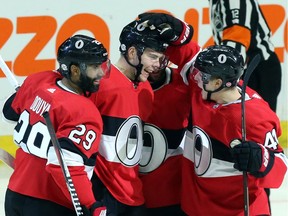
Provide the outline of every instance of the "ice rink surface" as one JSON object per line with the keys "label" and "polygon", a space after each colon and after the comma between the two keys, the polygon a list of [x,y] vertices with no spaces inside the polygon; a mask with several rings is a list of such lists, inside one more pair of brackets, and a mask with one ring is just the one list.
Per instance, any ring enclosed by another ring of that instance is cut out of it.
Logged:
{"label": "ice rink surface", "polygon": [[[285,180],[279,189],[271,189],[271,194],[272,216],[288,216],[288,177],[287,174]],[[0,216],[5,216],[4,211],[4,199],[5,193],[9,178],[12,172],[12,169],[3,164],[0,164]]]}

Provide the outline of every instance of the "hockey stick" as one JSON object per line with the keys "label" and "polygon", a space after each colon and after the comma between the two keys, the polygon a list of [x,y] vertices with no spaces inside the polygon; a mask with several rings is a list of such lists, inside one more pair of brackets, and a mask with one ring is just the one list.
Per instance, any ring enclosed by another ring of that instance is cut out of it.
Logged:
{"label": "hockey stick", "polygon": [[[0,67],[10,83],[14,88],[16,92],[18,90],[20,86],[14,75],[8,67],[3,59],[1,55],[0,56]],[[0,160],[4,162],[6,164],[13,169],[14,169],[14,157],[3,149],[0,149]]]}
{"label": "hockey stick", "polygon": [[[241,113],[242,133],[242,142],[246,141],[246,119],[245,100],[246,88],[250,77],[252,73],[255,69],[259,63],[261,58],[259,54],[257,54],[251,61],[248,67],[244,76],[241,91]],[[248,180],[248,176],[246,171],[243,171],[243,181],[244,201],[244,214],[245,216],[249,216],[249,195]]]}
{"label": "hockey stick", "polygon": [[261,54],[257,54],[251,61],[247,69],[243,79],[243,82],[241,90],[242,91],[241,98],[241,106],[242,114],[241,118],[242,122],[242,141],[246,141],[246,125],[245,108],[245,100],[246,88],[250,77],[252,73],[255,69],[259,63],[261,58],[260,55]]}
{"label": "hockey stick", "polygon": [[56,154],[58,160],[65,179],[67,187],[69,191],[73,205],[77,215],[83,215],[83,211],[79,201],[79,199],[74,186],[68,167],[66,163],[63,159],[63,154],[62,150],[55,133],[50,117],[48,112],[47,111],[43,113],[43,116],[45,120],[51,139],[51,141],[54,147]]}
{"label": "hockey stick", "polygon": [[4,61],[1,55],[0,56],[0,67],[4,73],[10,83],[14,88],[17,91],[18,90],[20,86],[14,75],[8,67]]}
{"label": "hockey stick", "polygon": [[4,150],[5,149],[0,148],[0,160],[13,169],[14,169],[14,158],[11,154]]}
{"label": "hockey stick", "polygon": [[[64,160],[63,159],[63,154],[60,146],[56,137],[56,135],[51,122],[48,112],[43,112],[43,116],[46,122],[49,133],[51,137],[51,141],[55,149],[55,151],[65,178],[66,183],[71,197],[72,202],[76,212],[77,216],[82,215],[83,215],[83,211],[79,201],[79,199],[74,186],[70,173],[66,164]],[[11,84],[15,89],[16,92],[18,90],[20,86],[15,78],[14,74],[13,74],[4,61],[0,54],[0,67]],[[7,152],[3,150],[2,149],[3,154],[4,155],[0,154],[0,160],[2,160],[9,165],[10,163],[10,165],[14,164],[14,158]]]}

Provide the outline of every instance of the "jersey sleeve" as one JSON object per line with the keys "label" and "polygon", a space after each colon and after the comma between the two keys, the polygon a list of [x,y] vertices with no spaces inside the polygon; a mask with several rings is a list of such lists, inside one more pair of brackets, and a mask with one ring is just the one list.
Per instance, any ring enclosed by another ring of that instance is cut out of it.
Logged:
{"label": "jersey sleeve", "polygon": [[[94,202],[96,201],[93,194],[92,189],[92,185],[90,181],[87,176],[87,174],[84,169],[84,166],[70,166],[68,167],[72,180],[72,181],[75,187],[75,190],[78,196],[80,204],[84,205],[89,209]],[[48,164],[46,168],[46,170],[50,173],[52,177],[59,187],[67,199],[68,200],[72,203],[72,201],[71,196],[67,187],[65,179],[60,166],[52,164]]]}
{"label": "jersey sleeve", "polygon": [[[253,131],[254,137],[252,136],[251,138],[247,137],[251,140],[255,140],[269,150],[270,160],[273,160],[270,168],[268,165],[269,170],[267,174],[265,173],[264,178],[260,175],[258,179],[260,187],[269,188],[279,188],[282,183],[288,168],[288,164],[287,157],[284,155],[283,150],[278,140],[278,138],[281,134],[280,126],[277,121],[270,120],[261,122],[253,125],[255,126],[250,126]],[[257,134],[260,135],[262,134],[262,136],[257,137]]]}
{"label": "jersey sleeve", "polygon": [[15,111],[12,107],[12,104],[14,99],[16,95],[16,93],[14,93],[9,97],[8,97],[3,106],[2,113],[3,113],[3,117],[7,120],[16,121],[18,121],[20,115],[17,113]]}
{"label": "jersey sleeve", "polygon": [[233,0],[235,1],[224,1],[219,3],[221,10],[223,18],[222,28],[223,28],[221,44],[227,45],[236,48],[242,55],[246,62],[246,53],[250,45],[251,41],[252,32],[251,31],[251,25],[250,20],[252,15],[252,11],[251,2],[249,1]]}
{"label": "jersey sleeve", "polygon": [[[90,180],[93,173],[93,169],[95,165],[96,157],[96,153],[88,158],[87,155],[82,152],[76,147],[72,141],[66,138],[60,138],[59,143],[61,147],[63,155],[63,159],[67,165],[77,194],[81,205],[85,205],[88,209],[96,201],[93,194],[92,190],[92,186]],[[47,157],[47,164],[46,169],[51,175],[55,182],[61,190],[68,201],[72,204],[71,196],[67,187],[65,179],[64,174],[59,163],[54,147],[50,146]]]}
{"label": "jersey sleeve", "polygon": [[[262,176],[261,175],[257,175],[259,182],[259,186],[265,188],[278,188],[282,183],[288,168],[287,157],[283,154],[283,150],[277,138],[281,136],[281,131],[280,122],[276,114],[270,109],[268,104],[255,93],[251,96],[251,100],[246,101],[246,119],[247,139],[258,143],[263,145],[269,150],[269,154],[272,154],[271,160],[275,160],[274,161],[269,168],[267,173]],[[249,94],[249,88],[248,89]],[[257,115],[254,114],[257,113]]]}
{"label": "jersey sleeve", "polygon": [[180,46],[169,46],[165,54],[169,57],[169,59],[173,64],[177,65],[177,70],[180,74],[184,82],[184,83],[188,85],[190,72],[190,68],[193,67],[193,64],[198,54],[201,50],[200,46],[196,43],[191,40],[188,44]]}
{"label": "jersey sleeve", "polygon": [[[96,161],[96,155],[98,151],[99,144],[102,131],[102,120],[98,110],[92,102],[86,98],[79,97],[79,106],[75,103],[73,107],[69,105],[61,109],[56,109],[51,111],[51,118],[56,129],[56,134],[63,153],[63,157],[68,167],[73,182],[81,204],[89,208],[95,201],[90,180],[92,176]],[[46,168],[67,199],[67,200],[71,200],[70,194],[67,187],[54,147],[50,146],[47,157],[47,164]],[[59,118],[59,114],[63,116],[62,118]],[[84,111],[83,107],[87,108]]]}
{"label": "jersey sleeve", "polygon": [[178,66],[179,70],[182,70],[186,65],[190,66],[193,59],[195,59],[196,56],[200,50],[200,46],[198,44],[191,40],[188,44],[179,46],[170,46],[167,48],[166,55],[169,56],[169,60],[173,63]]}
{"label": "jersey sleeve", "polygon": [[279,188],[281,185],[284,179],[286,172],[287,174],[288,163],[287,156],[283,154],[285,153],[279,152],[275,152],[274,150],[274,161],[273,165],[271,169],[265,177],[261,178],[259,178],[259,186],[263,187],[264,188]]}

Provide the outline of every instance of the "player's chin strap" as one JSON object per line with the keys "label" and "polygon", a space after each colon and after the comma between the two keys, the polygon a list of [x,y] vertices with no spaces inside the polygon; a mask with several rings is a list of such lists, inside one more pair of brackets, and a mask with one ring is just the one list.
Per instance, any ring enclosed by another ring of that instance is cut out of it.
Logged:
{"label": "player's chin strap", "polygon": [[232,87],[237,85],[238,81],[239,80],[235,81],[225,81],[225,82],[222,80],[225,84],[221,85],[218,89],[211,91],[210,91],[206,89],[206,84],[203,83],[203,89],[208,93],[207,96],[207,101],[211,101],[211,97],[212,93],[218,92],[219,91],[223,89],[223,88],[227,88]]}
{"label": "player's chin strap", "polygon": [[[139,62],[139,64],[137,65],[133,65],[128,59],[127,55],[124,55],[124,57],[126,61],[128,64],[136,69],[135,77],[134,80],[132,80],[136,88],[138,86],[139,82],[139,80],[138,79],[141,73],[143,66],[143,64],[141,62],[141,57],[143,53],[144,52],[142,52],[138,50],[137,49],[137,54]],[[138,53],[139,51],[140,53],[140,54]]]}
{"label": "player's chin strap", "polygon": [[[133,82],[135,86],[136,87],[137,87],[140,81],[139,82],[139,77],[141,73],[143,66],[143,65],[141,62],[136,66],[133,66],[136,68],[136,72],[135,77],[133,81]],[[138,60],[140,61],[140,59]]]}
{"label": "player's chin strap", "polygon": [[211,97],[212,93],[218,92],[219,91],[223,89],[225,87],[223,85],[218,88],[218,89],[211,91],[207,90],[206,88],[206,84],[203,84],[203,88],[208,94],[207,95],[207,99],[205,100],[210,101],[211,101]]}

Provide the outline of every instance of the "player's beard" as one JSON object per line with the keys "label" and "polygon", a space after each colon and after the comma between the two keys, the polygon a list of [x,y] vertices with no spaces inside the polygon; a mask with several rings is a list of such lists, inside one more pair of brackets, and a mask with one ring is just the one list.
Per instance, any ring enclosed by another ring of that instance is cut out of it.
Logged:
{"label": "player's beard", "polygon": [[86,75],[83,75],[81,72],[79,83],[79,87],[84,91],[82,92],[87,92],[92,93],[98,91],[99,87],[99,84],[94,85],[94,81],[102,79],[100,78],[102,77],[91,78]]}

